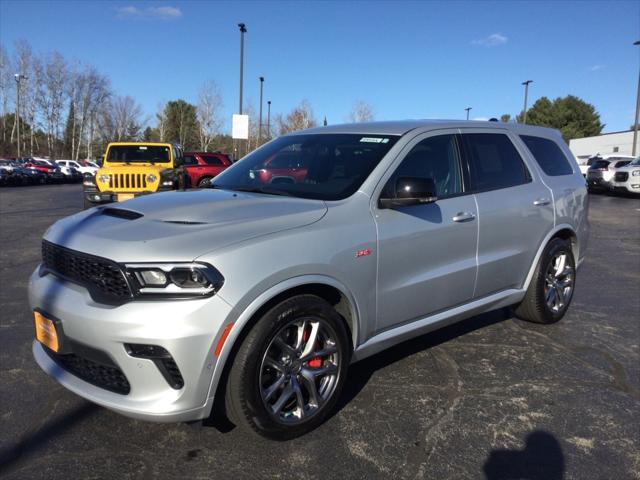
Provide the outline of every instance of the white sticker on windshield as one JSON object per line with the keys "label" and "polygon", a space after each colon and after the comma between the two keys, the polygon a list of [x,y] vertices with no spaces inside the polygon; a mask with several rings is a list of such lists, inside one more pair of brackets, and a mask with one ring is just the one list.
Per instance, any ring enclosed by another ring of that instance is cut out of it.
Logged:
{"label": "white sticker on windshield", "polygon": [[360,139],[360,142],[365,143],[385,143],[389,140],[387,139],[371,137],[364,137]]}

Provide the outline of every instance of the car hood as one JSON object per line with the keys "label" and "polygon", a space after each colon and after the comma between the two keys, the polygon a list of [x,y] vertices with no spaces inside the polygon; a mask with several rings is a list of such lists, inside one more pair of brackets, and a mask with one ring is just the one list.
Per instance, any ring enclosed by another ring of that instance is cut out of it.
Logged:
{"label": "car hood", "polygon": [[640,169],[640,165],[633,165],[629,164],[622,167],[615,169],[617,171],[624,171],[628,172],[632,170],[636,170]]}
{"label": "car hood", "polygon": [[45,239],[65,247],[122,262],[171,261],[190,261],[205,253],[253,238],[314,223],[322,218],[328,209],[322,201],[270,195],[206,189],[202,190],[173,191],[143,196],[124,202],[91,209],[58,221],[45,234]]}

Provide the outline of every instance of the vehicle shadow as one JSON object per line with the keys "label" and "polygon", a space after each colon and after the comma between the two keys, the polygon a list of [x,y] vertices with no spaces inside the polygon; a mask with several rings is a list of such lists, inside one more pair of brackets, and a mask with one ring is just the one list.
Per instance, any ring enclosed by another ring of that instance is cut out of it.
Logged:
{"label": "vehicle shadow", "polygon": [[85,402],[77,407],[72,409],[64,414],[49,420],[41,427],[36,430],[26,434],[16,443],[0,449],[0,478],[17,464],[27,461],[39,452],[43,451],[47,444],[70,429],[75,425],[81,423],[91,416],[97,413],[101,408],[94,404]]}
{"label": "vehicle shadow", "polygon": [[525,442],[525,448],[521,450],[492,450],[483,468],[487,480],[510,480],[514,479],[531,480],[560,480],[564,477],[565,464],[564,457],[559,441],[551,434],[544,431],[535,431],[527,435]]}
{"label": "vehicle shadow", "polygon": [[331,415],[335,415],[355,398],[365,386],[375,372],[421,351],[432,348],[474,331],[499,323],[512,317],[509,308],[504,308],[484,313],[399,344],[368,358],[351,365],[348,372],[344,387],[337,404]]}

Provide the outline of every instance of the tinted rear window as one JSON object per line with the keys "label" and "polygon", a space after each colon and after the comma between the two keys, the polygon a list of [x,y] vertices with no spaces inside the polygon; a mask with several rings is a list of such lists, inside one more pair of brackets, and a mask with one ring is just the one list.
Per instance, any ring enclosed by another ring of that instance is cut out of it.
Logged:
{"label": "tinted rear window", "polygon": [[530,176],[522,159],[510,139],[504,134],[462,134],[470,157],[469,161],[471,181],[471,189],[476,190],[488,190],[511,187],[529,182]]}
{"label": "tinted rear window", "polygon": [[591,168],[596,169],[603,168],[607,168],[610,162],[607,160],[597,160],[592,164]]}
{"label": "tinted rear window", "polygon": [[569,175],[574,172],[568,160],[558,145],[553,141],[545,138],[522,135],[520,136],[532,154],[534,158],[546,175],[553,176]]}
{"label": "tinted rear window", "polygon": [[224,165],[223,163],[218,157],[214,156],[201,156],[201,157],[205,162],[205,163],[209,165],[220,166]]}

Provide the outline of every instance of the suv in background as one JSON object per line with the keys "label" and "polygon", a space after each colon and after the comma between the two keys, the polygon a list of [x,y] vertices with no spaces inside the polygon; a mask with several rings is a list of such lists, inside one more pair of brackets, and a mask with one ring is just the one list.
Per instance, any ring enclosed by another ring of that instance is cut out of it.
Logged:
{"label": "suv in background", "polygon": [[142,195],[188,187],[189,183],[182,167],[183,163],[182,150],[178,145],[166,143],[130,142],[115,142],[108,145],[102,166],[94,176],[85,175],[83,182],[84,190],[84,207],[89,208],[100,204],[124,201]]}
{"label": "suv in background", "polygon": [[212,179],[233,164],[228,155],[217,152],[212,153],[206,152],[184,152],[184,166],[186,173],[190,176],[191,185],[199,187],[208,187]]}
{"label": "suv in background", "polygon": [[[563,318],[573,298],[578,265],[584,259],[588,233],[586,185],[575,160],[558,131],[526,125],[490,122],[404,121],[331,126],[290,133],[261,146],[215,178],[211,188],[143,196],[118,206],[76,214],[54,223],[43,236],[42,262],[30,277],[29,295],[35,323],[34,357],[41,368],[65,387],[87,399],[128,416],[161,422],[197,420],[225,414],[237,425],[267,437],[288,439],[310,431],[331,414],[346,381],[348,365],[406,340],[486,311],[514,306],[517,317],[547,325]],[[286,153],[287,166],[305,165],[304,181],[265,183],[254,175],[268,160]]]}
{"label": "suv in background", "polygon": [[84,175],[85,174],[95,175],[99,168],[96,166],[92,166],[83,164],[78,161],[70,160],[56,160],[56,164],[60,165],[62,167],[70,167],[75,169]]}
{"label": "suv in background", "polygon": [[631,156],[611,155],[600,157],[593,157],[589,160],[591,163],[587,171],[587,175],[586,179],[590,191],[604,191],[612,189],[612,181],[617,169],[629,164],[635,159]]}
{"label": "suv in background", "polygon": [[615,192],[624,193],[640,194],[640,156],[632,162],[617,169],[612,180],[612,187]]}

